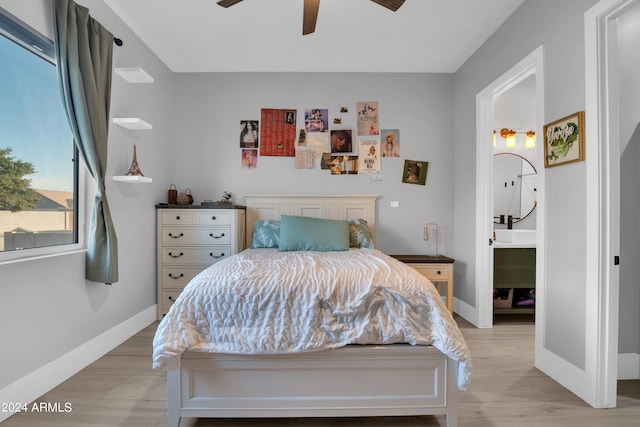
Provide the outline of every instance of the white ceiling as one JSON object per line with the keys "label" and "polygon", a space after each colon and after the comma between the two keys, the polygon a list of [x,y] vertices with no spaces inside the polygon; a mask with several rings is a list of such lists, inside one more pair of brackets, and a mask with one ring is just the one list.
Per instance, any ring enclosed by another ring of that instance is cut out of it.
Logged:
{"label": "white ceiling", "polygon": [[274,71],[317,72],[455,72],[525,0],[409,0],[395,13],[368,0],[321,0],[315,33],[301,36],[303,8],[303,0],[245,0],[227,9],[218,6],[214,0],[103,0],[158,56],[173,72],[269,72]]}

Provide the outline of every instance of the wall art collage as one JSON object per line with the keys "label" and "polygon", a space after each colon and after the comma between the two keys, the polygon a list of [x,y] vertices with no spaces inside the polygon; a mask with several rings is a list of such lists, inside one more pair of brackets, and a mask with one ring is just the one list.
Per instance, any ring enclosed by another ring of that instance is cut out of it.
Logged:
{"label": "wall art collage", "polygon": [[[327,170],[333,175],[381,174],[381,158],[400,158],[400,133],[398,129],[380,129],[378,101],[356,102],[355,115],[349,115],[349,107],[344,106],[340,107],[337,114],[331,119],[329,109],[319,108],[311,108],[303,110],[303,115],[299,117],[297,109],[261,109],[260,119],[240,120],[240,144],[243,169],[256,169],[260,158],[273,157],[293,157],[296,169],[314,169],[318,163],[320,168]],[[402,179],[404,183],[425,185],[428,162],[405,160]]]}

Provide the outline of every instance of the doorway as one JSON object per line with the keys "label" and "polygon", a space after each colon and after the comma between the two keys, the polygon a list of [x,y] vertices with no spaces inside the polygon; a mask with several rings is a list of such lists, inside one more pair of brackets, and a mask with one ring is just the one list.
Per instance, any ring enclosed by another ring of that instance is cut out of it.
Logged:
{"label": "doorway", "polygon": [[[524,86],[526,82],[533,83],[532,99],[526,101],[533,104],[534,125],[531,125],[537,136],[535,159],[543,159],[542,134],[544,107],[543,54],[542,47],[539,47],[507,72],[478,94],[476,98],[477,124],[476,192],[477,196],[476,231],[476,275],[478,279],[476,289],[476,298],[478,309],[478,327],[489,328],[493,327],[493,277],[494,255],[493,241],[494,221],[493,160],[494,148],[490,138],[497,125],[501,126],[498,115],[497,101],[518,86]],[[544,168],[537,166],[535,225],[530,227],[536,230],[536,287],[537,301],[544,293],[543,267],[544,253]],[[536,310],[536,349],[538,345],[539,330],[543,325],[543,316],[544,308],[537,305]]]}

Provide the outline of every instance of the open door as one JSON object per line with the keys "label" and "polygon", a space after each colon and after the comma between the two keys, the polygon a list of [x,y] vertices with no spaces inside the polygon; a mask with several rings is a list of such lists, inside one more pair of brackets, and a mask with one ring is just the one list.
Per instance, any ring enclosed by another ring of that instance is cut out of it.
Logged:
{"label": "open door", "polygon": [[586,73],[586,126],[587,150],[587,238],[588,254],[587,313],[600,314],[587,317],[589,363],[586,367],[585,381],[589,388],[582,398],[596,408],[615,407],[617,394],[619,298],[620,292],[618,258],[620,247],[620,136],[621,117],[619,109],[620,97],[618,53],[620,28],[624,15],[639,7],[640,0],[602,0],[585,14]]}

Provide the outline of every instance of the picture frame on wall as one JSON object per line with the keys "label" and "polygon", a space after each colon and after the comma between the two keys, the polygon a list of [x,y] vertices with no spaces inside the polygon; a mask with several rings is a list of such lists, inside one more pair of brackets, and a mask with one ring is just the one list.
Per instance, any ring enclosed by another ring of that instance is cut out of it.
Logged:
{"label": "picture frame on wall", "polygon": [[562,165],[585,160],[585,146],[584,111],[580,111],[544,125],[544,152],[545,168]]}
{"label": "picture frame on wall", "polygon": [[411,184],[424,185],[426,184],[426,179],[428,167],[428,162],[424,161],[405,160],[402,178],[402,182]]}

